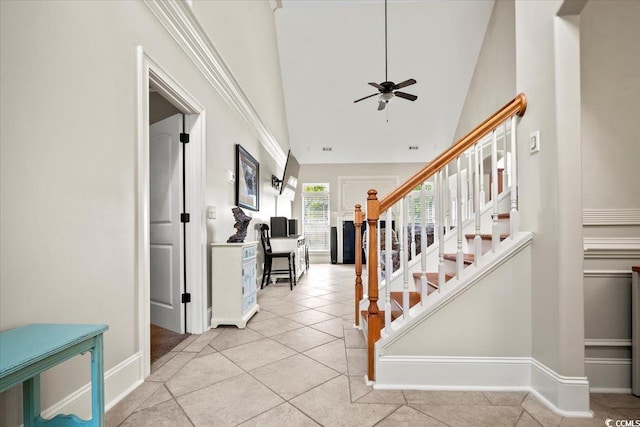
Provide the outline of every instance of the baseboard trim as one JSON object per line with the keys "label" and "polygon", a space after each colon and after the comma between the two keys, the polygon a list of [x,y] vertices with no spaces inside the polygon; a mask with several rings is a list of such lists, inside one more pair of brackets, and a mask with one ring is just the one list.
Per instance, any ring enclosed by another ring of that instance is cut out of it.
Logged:
{"label": "baseboard trim", "polygon": [[[105,410],[109,410],[145,380],[142,375],[143,369],[142,353],[140,352],[131,356],[107,371],[104,376],[105,398]],[[50,418],[58,414],[74,414],[82,418],[87,419],[91,419],[91,383],[88,383],[42,412],[43,418]]]}
{"label": "baseboard trim", "polygon": [[619,394],[631,394],[633,389],[629,388],[614,388],[596,387],[592,387],[594,388],[590,388],[590,392],[593,393]]}
{"label": "baseboard trim", "polygon": [[445,357],[423,356],[380,356],[376,362],[376,382],[373,388],[380,389],[449,390],[515,391],[520,390],[530,391],[544,404],[557,414],[569,417],[592,417],[589,407],[589,384],[586,377],[566,377],[558,374],[533,358],[527,357]]}

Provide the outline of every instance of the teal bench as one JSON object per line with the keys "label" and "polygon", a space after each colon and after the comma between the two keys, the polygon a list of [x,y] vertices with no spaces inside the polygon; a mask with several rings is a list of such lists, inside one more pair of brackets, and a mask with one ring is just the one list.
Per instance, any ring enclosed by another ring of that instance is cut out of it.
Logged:
{"label": "teal bench", "polygon": [[[23,405],[24,427],[37,427],[104,426],[104,377],[103,354],[103,332],[108,329],[108,325],[60,324],[31,324],[0,333],[0,393],[20,383],[23,383]],[[73,415],[59,415],[47,421],[40,416],[40,373],[62,362],[87,351],[91,351],[92,420],[84,421]]]}

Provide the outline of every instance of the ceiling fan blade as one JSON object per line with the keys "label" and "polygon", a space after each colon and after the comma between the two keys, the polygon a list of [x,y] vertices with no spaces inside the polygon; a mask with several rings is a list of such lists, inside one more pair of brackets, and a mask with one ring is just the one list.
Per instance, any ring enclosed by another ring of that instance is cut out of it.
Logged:
{"label": "ceiling fan blade", "polygon": [[398,89],[415,84],[418,82],[414,79],[409,79],[405,81],[397,84],[395,84],[393,90]]}
{"label": "ceiling fan blade", "polygon": [[410,94],[398,91],[397,91],[393,93],[399,97],[412,101],[415,101],[418,97],[415,95]]}
{"label": "ceiling fan blade", "polygon": [[380,84],[372,82],[369,82],[368,84],[380,90],[383,90],[384,89]]}
{"label": "ceiling fan blade", "polygon": [[382,101],[379,101],[378,110],[379,111],[384,110],[386,106],[386,102]]}
{"label": "ceiling fan blade", "polygon": [[378,93],[374,93],[374,94],[366,96],[362,98],[355,100],[354,103],[356,103],[369,98],[375,96],[379,95]]}

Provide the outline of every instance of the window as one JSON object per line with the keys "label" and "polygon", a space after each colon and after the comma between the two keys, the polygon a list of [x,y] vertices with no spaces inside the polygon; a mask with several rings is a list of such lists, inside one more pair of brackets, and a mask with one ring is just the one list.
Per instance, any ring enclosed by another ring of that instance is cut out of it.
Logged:
{"label": "window", "polygon": [[[408,211],[409,222],[417,224],[421,224],[421,193],[419,185],[409,196],[409,213]],[[434,206],[434,197],[431,195],[432,189],[431,183],[427,183],[425,199],[426,207],[426,224],[433,224],[435,215]]]}
{"label": "window", "polygon": [[329,183],[313,183],[302,185],[302,202],[303,206],[302,213],[303,232],[310,251],[329,251],[330,243],[330,221],[329,198]]}

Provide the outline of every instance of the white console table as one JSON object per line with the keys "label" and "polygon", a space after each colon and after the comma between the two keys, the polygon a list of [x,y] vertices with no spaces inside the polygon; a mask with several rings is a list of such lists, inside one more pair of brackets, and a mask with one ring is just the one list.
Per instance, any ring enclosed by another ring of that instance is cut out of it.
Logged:
{"label": "white console table", "polygon": [[[297,236],[273,238],[270,239],[273,252],[278,252],[295,250],[295,258],[296,280],[297,280],[306,272],[308,265],[308,250],[304,236]],[[286,259],[278,259],[274,259],[273,270],[280,269],[287,270],[288,268]]]}

